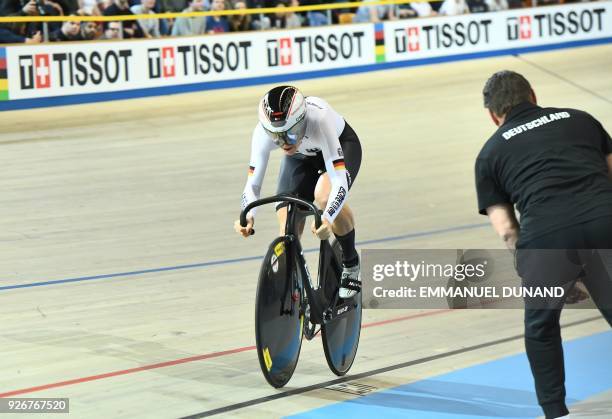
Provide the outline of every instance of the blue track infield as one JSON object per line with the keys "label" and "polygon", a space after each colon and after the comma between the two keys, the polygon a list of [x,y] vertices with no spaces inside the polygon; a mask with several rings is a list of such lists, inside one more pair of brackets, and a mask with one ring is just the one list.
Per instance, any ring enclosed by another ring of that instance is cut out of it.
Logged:
{"label": "blue track infield", "polygon": [[[472,419],[495,418],[519,419],[540,417],[542,413],[538,405],[526,353],[522,353],[408,384],[287,417],[293,419],[335,419],[340,418],[363,419],[377,418],[392,419],[398,418],[433,419]],[[564,343],[566,372],[567,403],[571,411],[571,405],[612,389],[612,330],[569,341]],[[612,417],[612,404],[609,412],[600,411],[601,417]]]}

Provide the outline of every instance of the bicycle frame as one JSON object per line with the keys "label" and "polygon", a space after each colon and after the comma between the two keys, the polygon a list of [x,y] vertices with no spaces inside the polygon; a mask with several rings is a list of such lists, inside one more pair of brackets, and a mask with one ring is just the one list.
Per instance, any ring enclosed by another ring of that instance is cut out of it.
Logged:
{"label": "bicycle frame", "polygon": [[338,297],[342,267],[340,260],[341,250],[337,240],[332,247],[327,239],[320,242],[318,280],[316,284],[308,268],[301,243],[298,228],[308,215],[314,215],[317,229],[321,224],[321,214],[314,204],[289,195],[278,195],[252,202],[241,212],[240,221],[243,226],[247,224],[246,215],[251,208],[274,202],[288,202],[287,217],[284,234],[274,239],[269,246],[261,267],[258,283],[255,307],[255,333],[258,358],[263,375],[274,388],[281,388],[291,379],[298,361],[303,338],[310,340],[320,332],[326,360],[330,370],[339,376],[346,374],[354,361],[358,345],[361,323],[361,293],[357,297],[343,300]]}
{"label": "bicycle frame", "polygon": [[[312,203],[290,195],[281,194],[252,202],[241,213],[241,225],[246,225],[246,214],[253,208],[275,202],[288,202],[287,216],[284,235],[285,251],[292,255],[288,260],[288,273],[295,268],[298,275],[298,286],[304,289],[307,297],[307,305],[310,309],[309,319],[312,324],[323,324],[347,312],[352,304],[346,304],[336,307],[338,300],[338,292],[334,293],[331,302],[325,295],[323,287],[329,267],[324,263],[319,263],[318,282],[315,286],[304,256],[297,229],[298,223],[311,214],[315,216],[315,228],[320,227],[321,223],[320,212]],[[327,240],[322,240],[320,248],[319,260],[324,261],[328,257],[335,261],[335,256],[332,249]],[[307,207],[307,211],[299,209],[298,204]]]}

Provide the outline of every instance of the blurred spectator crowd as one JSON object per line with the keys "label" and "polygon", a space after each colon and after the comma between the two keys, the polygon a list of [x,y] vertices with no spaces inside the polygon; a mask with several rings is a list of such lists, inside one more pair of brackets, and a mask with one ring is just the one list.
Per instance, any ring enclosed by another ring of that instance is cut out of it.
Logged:
{"label": "blurred spectator crowd", "polygon": [[[0,24],[0,43],[38,43],[47,38],[50,42],[129,38],[155,38],[165,36],[184,36],[241,31],[327,25],[335,23],[372,22],[439,15],[454,15],[503,10],[531,6],[531,0],[444,0],[432,2],[419,2],[397,5],[363,5],[356,9],[335,9],[330,11],[290,12],[280,12],[273,14],[239,14],[227,16],[181,17],[174,19],[147,19],[101,22],[85,21],[49,22],[45,28],[41,22]],[[123,16],[162,13],[173,13],[207,11],[220,11],[229,9],[278,8],[345,2],[350,0],[0,0],[0,16]],[[568,2],[567,0],[537,0],[538,5]],[[371,3],[376,0],[364,0]]]}

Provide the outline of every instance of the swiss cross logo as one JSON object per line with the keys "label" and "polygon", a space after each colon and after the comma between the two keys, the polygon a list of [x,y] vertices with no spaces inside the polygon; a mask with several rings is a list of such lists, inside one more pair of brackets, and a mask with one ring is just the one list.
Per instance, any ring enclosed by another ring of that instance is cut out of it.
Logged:
{"label": "swiss cross logo", "polygon": [[508,40],[512,41],[521,40],[528,40],[532,38],[532,16],[520,16],[516,17],[515,16],[507,18],[507,32]]}
{"label": "swiss cross logo", "polygon": [[420,49],[419,34],[419,27],[408,27],[407,29],[408,45],[408,50],[412,52],[421,50]]}
{"label": "swiss cross logo", "polygon": [[279,38],[280,61],[280,65],[284,66],[287,65],[291,65],[292,61],[292,57],[291,38]]}
{"label": "swiss cross logo", "polygon": [[417,52],[421,50],[421,39],[420,35],[421,31],[421,28],[416,26],[410,26],[394,29],[394,41],[395,53],[408,53]]}
{"label": "swiss cross logo", "polygon": [[520,16],[519,19],[519,35],[520,39],[531,39],[532,33],[531,17],[529,16]]}
{"label": "swiss cross logo", "polygon": [[162,77],[175,77],[175,69],[176,65],[175,60],[175,53],[173,47],[163,47],[162,50]]}
{"label": "swiss cross logo", "polygon": [[287,37],[285,38],[273,39],[267,40],[267,47],[268,65],[269,67],[286,66],[291,65],[293,56],[292,51],[292,38]]}
{"label": "swiss cross logo", "polygon": [[177,64],[175,48],[173,47],[163,47],[161,48],[152,48],[148,49],[148,59],[149,75],[150,79],[176,77],[176,68]]}
{"label": "swiss cross logo", "polygon": [[47,54],[38,54],[36,55],[23,55],[18,57],[19,67],[20,88],[24,90],[35,89],[50,88],[51,86],[50,56]]}
{"label": "swiss cross logo", "polygon": [[34,56],[35,70],[35,88],[49,88],[51,85],[50,62],[50,59],[48,54],[38,54]]}

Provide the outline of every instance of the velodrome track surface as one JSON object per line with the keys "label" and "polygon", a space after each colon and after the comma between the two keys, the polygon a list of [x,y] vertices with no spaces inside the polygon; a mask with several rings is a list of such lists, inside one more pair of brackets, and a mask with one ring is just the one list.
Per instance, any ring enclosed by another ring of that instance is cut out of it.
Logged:
{"label": "velodrome track surface", "polygon": [[[296,374],[284,390],[274,390],[263,380],[254,349],[253,310],[259,259],[277,230],[271,208],[258,211],[257,234],[246,241],[232,232],[248,167],[250,134],[257,120],[256,103],[269,85],[172,96],[0,114],[0,215],[0,397],[70,397],[73,418],[175,418],[189,416],[264,418],[298,415],[302,417],[356,417],[365,412],[382,417],[534,417],[539,415],[523,351],[521,310],[456,311],[366,310],[358,355],[347,381],[372,393],[360,398],[338,390],[325,362],[320,339],[304,343]],[[473,159],[494,128],[482,106],[480,91],[488,75],[504,67],[521,72],[532,82],[541,105],[576,107],[590,112],[612,131],[612,45],[438,65],[298,82],[305,94],[325,97],[353,126],[362,140],[365,160],[349,199],[357,217],[357,236],[361,248],[501,248],[485,218],[477,215],[473,179]],[[610,417],[612,410],[610,359],[595,348],[610,347],[609,326],[592,310],[565,310],[563,319],[568,347],[568,375],[570,400],[585,417]],[[280,151],[272,157],[262,195],[274,194]],[[308,237],[306,248],[317,243]]]}

